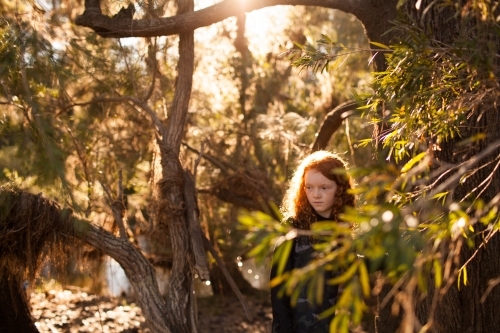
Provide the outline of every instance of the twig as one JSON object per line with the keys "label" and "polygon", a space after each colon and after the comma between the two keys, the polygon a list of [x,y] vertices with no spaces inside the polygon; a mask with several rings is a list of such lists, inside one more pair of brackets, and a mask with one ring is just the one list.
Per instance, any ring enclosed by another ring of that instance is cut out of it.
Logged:
{"label": "twig", "polygon": [[123,52],[123,47],[121,41],[121,39],[118,39],[118,43],[124,55],[123,57],[128,73],[129,71],[130,79],[135,93],[137,96],[137,88],[135,80],[133,76],[133,73],[131,69],[128,61],[125,52]]}
{"label": "twig", "polygon": [[92,188],[93,188],[91,184],[92,183],[88,167],[87,159],[86,158],[77,142],[76,138],[72,133],[70,129],[66,127],[66,131],[71,138],[73,142],[77,155],[80,160],[81,161],[88,189],[87,190],[88,203],[86,213],[85,211],[85,215],[87,218],[90,214],[92,205]]}
{"label": "twig", "polygon": [[[155,86],[156,76],[158,70],[157,66],[156,53],[156,39],[152,39],[154,40],[154,53],[152,57],[148,51],[148,56],[154,59],[150,59],[150,60],[153,65],[152,68],[152,79],[151,84],[148,91],[142,100],[145,102],[149,100],[149,99],[152,95],[154,91]],[[148,50],[149,52],[149,47]]]}
{"label": "twig", "polygon": [[[500,139],[491,144],[481,152],[471,158],[460,167],[453,176],[451,176],[429,193],[429,198],[431,198],[438,193],[449,187],[460,180],[460,178],[485,157],[487,156],[500,146]],[[424,200],[415,203],[413,209],[417,210],[423,206],[427,202]]]}
{"label": "twig", "polygon": [[112,210],[114,220],[117,225],[119,229],[120,238],[125,240],[129,238],[128,237],[124,221],[123,221],[125,213],[125,206],[123,200],[123,196],[122,173],[122,169],[120,169],[119,172],[118,188],[117,199],[113,200],[112,196],[109,190],[106,185],[101,182],[101,184],[107,196],[109,203],[109,205]]}
{"label": "twig", "polygon": [[201,144],[201,145],[198,158],[195,161],[195,163],[193,169],[193,176],[194,182],[196,185],[196,182],[197,168],[203,156],[204,146],[205,146],[205,142],[204,140]]}
{"label": "twig", "polygon": [[385,296],[380,305],[382,309],[387,304],[390,298],[393,297],[399,287],[406,281],[406,277],[408,274],[409,273],[405,273],[396,283],[386,296]]}
{"label": "twig", "polygon": [[220,257],[217,252],[212,245],[205,235],[202,235],[203,241],[205,246],[209,251],[212,255],[216,261],[223,274],[226,278],[232,289],[238,298],[244,310],[248,320],[251,321],[252,317],[249,310],[245,300],[243,296],[237,286],[226,267],[223,261]]}
{"label": "twig", "polygon": [[191,325],[192,333],[198,333],[197,329],[198,323],[198,312],[196,296],[194,293],[194,279],[191,281],[190,300],[191,305],[189,314],[190,314]]}
{"label": "twig", "polygon": [[500,284],[500,278],[495,278],[497,279],[490,280],[488,283],[488,287],[487,289],[481,298],[480,302],[483,303],[486,299],[486,298],[491,291],[496,285]]}
{"label": "twig", "polygon": [[80,106],[84,106],[96,103],[113,102],[123,102],[127,101],[140,108],[146,112],[150,116],[151,120],[156,127],[159,134],[164,138],[166,133],[166,128],[158,117],[155,111],[148,106],[146,102],[134,97],[126,96],[122,96],[118,97],[99,97],[95,98],[90,101],[81,103],[74,103],[67,107]]}
{"label": "twig", "polygon": [[203,155],[202,157],[210,162],[220,169],[224,174],[228,174],[228,169],[234,170],[236,169],[222,161],[220,161],[214,157],[210,155],[205,153],[201,154],[201,152],[184,142],[181,143],[188,149],[200,155]]}

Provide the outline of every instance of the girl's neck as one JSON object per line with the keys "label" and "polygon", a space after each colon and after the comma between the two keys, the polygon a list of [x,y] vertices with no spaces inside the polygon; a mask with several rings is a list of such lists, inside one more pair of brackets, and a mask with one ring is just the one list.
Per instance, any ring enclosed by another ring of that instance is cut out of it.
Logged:
{"label": "girl's neck", "polygon": [[331,218],[331,214],[330,212],[330,216],[326,217],[321,215],[315,211],[314,213],[315,213],[317,220],[318,221],[319,221],[331,220],[332,216]]}

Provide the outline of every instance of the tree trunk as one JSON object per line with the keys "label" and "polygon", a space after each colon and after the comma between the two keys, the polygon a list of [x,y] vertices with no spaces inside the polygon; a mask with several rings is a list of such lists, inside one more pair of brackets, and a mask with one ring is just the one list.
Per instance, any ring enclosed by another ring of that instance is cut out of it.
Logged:
{"label": "tree trunk", "polygon": [[14,276],[4,272],[0,276],[0,332],[5,333],[16,333],[20,332],[27,333],[38,333],[38,331],[31,316],[27,298],[23,289],[23,279],[19,276]]}
{"label": "tree trunk", "polygon": [[[176,88],[171,112],[168,116],[168,124],[164,137],[157,141],[160,160],[154,173],[161,177],[153,183],[157,208],[156,215],[157,223],[163,230],[168,229],[168,235],[172,246],[173,256],[172,272],[169,285],[166,302],[166,310],[167,320],[175,333],[189,333],[193,330],[192,323],[188,320],[192,288],[193,271],[194,263],[185,202],[184,197],[184,171],[179,160],[180,145],[183,136],[192,86],[192,80],[194,68],[194,31],[189,31],[179,34],[179,51],[178,74],[176,81]],[[178,14],[193,12],[194,4],[192,0],[177,0]],[[161,237],[166,237],[166,235],[157,235]]]}
{"label": "tree trunk", "polygon": [[[462,281],[459,288],[455,281],[438,306],[433,316],[435,323],[432,332],[455,333],[498,332],[500,325],[500,317],[497,312],[500,304],[500,293],[497,285],[486,295],[491,282],[500,276],[500,262],[498,258],[500,251],[500,237],[497,233],[484,247],[478,249],[484,238],[476,237],[474,247],[462,246],[458,267],[466,263],[471,257],[476,255],[467,266],[468,284],[464,286]],[[457,164],[464,162],[481,151],[500,138],[499,128],[500,118],[498,109],[494,107],[486,107],[482,106],[471,115],[461,126],[460,136],[441,145],[441,152],[437,152],[436,157],[443,162]],[[457,19],[455,10],[449,7],[439,8],[433,6],[423,17],[422,12],[432,1],[428,0],[422,2],[418,11],[415,5],[416,1],[408,1],[405,8],[408,14],[425,29],[428,34],[445,44],[452,42],[463,28]],[[500,171],[497,163],[491,163],[477,172],[453,190],[453,200],[458,202],[477,187],[486,179],[491,176],[491,183],[488,187],[480,196],[484,202],[488,202],[500,193]],[[429,319],[432,295],[431,294],[417,307],[417,313],[423,323]],[[487,134],[487,139],[465,147],[456,145],[461,141],[481,133]],[[492,161],[500,155],[500,148],[478,163],[483,166]],[[477,223],[474,227],[477,234],[483,227]],[[496,45],[500,45],[497,37]]]}

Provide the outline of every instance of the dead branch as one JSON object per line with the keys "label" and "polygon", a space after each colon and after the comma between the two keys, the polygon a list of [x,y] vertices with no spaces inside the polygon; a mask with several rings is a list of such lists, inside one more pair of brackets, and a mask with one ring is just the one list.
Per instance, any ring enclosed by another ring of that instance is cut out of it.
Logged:
{"label": "dead branch", "polygon": [[98,103],[112,102],[116,103],[129,102],[137,106],[144,111],[150,116],[151,120],[155,126],[160,136],[165,137],[166,129],[162,122],[158,117],[155,111],[148,106],[146,102],[134,97],[126,96],[120,96],[118,97],[101,97],[95,98],[90,101],[81,103],[75,103],[71,105],[71,107],[76,106],[83,106]]}
{"label": "dead branch", "polygon": [[209,280],[209,273],[208,264],[206,258],[206,254],[203,246],[202,233],[199,221],[199,211],[196,203],[195,184],[192,176],[188,170],[184,170],[184,198],[186,205],[186,211],[187,219],[191,241],[195,259],[195,268],[201,280]]}
{"label": "dead branch", "polygon": [[223,261],[220,257],[215,249],[207,238],[202,234],[203,241],[206,248],[212,255],[216,261],[219,267],[223,273],[232,289],[240,301],[242,305],[248,320],[251,321],[253,316],[251,315],[245,300],[243,296],[232,277],[226,267]]}
{"label": "dead branch", "polygon": [[183,145],[189,150],[190,150],[195,153],[198,154],[211,163],[220,169],[222,173],[227,174],[229,169],[230,170],[235,170],[235,168],[223,161],[218,160],[217,158],[211,155],[204,152],[201,155],[201,152],[188,144],[186,142],[182,142]]}

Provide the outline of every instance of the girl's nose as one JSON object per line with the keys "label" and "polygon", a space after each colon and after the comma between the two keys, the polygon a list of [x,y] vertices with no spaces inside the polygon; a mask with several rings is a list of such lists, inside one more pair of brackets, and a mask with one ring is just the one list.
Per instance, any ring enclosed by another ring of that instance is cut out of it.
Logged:
{"label": "girl's nose", "polygon": [[320,190],[318,189],[314,189],[313,196],[316,197],[320,197]]}

